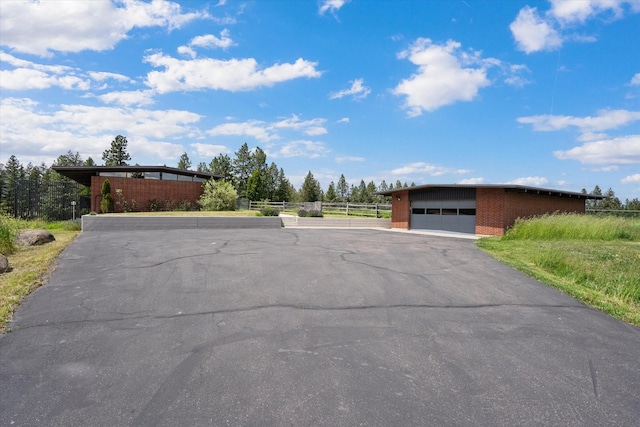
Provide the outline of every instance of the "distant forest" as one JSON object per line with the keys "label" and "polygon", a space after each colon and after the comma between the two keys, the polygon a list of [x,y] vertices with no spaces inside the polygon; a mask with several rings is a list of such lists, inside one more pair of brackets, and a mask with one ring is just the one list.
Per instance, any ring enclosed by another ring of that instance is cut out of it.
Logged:
{"label": "distant forest", "polygon": [[[414,186],[413,182],[409,184],[398,180],[394,183],[388,183],[384,180],[378,184],[373,181],[366,183],[362,179],[358,184],[348,183],[342,173],[337,183],[332,181],[326,189],[322,189],[320,184],[309,170],[301,187],[297,189],[291,184],[284,171],[273,162],[267,164],[267,154],[259,147],[251,150],[245,142],[235,154],[233,158],[226,154],[221,154],[213,158],[209,163],[201,162],[196,166],[196,170],[218,175],[234,186],[239,197],[244,197],[256,201],[268,200],[273,201],[304,202],[323,201],[328,203],[339,202],[366,203],[390,203],[390,198],[374,194],[378,192]],[[46,164],[36,165],[29,163],[24,166],[14,154],[4,164],[0,162],[0,212],[11,213],[13,208],[14,185],[17,180],[44,181],[69,181],[69,179],[59,174]],[[592,191],[582,190],[584,194],[588,193],[605,196],[604,200],[587,200],[587,209],[617,210],[640,210],[640,200],[636,198],[622,202],[611,188],[603,192],[597,184]],[[131,158],[127,150],[128,140],[119,134],[102,154],[103,165],[129,165]],[[84,160],[78,152],[68,151],[57,158],[51,166],[93,166],[98,164],[90,157]],[[193,170],[191,161],[185,151],[177,160],[177,169]]]}

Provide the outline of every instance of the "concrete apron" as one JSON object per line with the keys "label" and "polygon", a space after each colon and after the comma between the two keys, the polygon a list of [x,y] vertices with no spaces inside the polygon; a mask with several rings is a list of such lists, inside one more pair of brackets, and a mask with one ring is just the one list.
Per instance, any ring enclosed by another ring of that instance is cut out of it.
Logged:
{"label": "concrete apron", "polygon": [[376,229],[404,233],[428,235],[466,239],[477,239],[481,237],[477,235],[434,230],[412,230],[392,229],[390,219],[368,218],[301,218],[296,216],[284,215],[277,217],[218,217],[196,216],[142,216],[120,215],[83,215],[82,220],[82,232],[101,231],[147,230],[200,229],[248,229],[283,228],[326,228],[330,229],[343,228],[359,228]]}

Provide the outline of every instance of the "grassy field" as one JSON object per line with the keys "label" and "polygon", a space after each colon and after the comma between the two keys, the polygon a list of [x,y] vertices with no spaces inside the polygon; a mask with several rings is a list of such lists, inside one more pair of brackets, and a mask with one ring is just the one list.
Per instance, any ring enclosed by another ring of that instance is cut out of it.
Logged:
{"label": "grassy field", "polygon": [[602,217],[583,215],[554,215],[519,222],[503,237],[479,239],[477,245],[497,259],[572,296],[588,305],[629,323],[640,326],[640,219],[628,219],[606,216]]}
{"label": "grassy field", "polygon": [[[0,220],[0,244],[4,253],[8,258],[11,269],[10,271],[0,275],[0,333],[4,332],[6,325],[10,320],[13,312],[23,298],[46,281],[56,258],[60,253],[79,233],[79,224],[71,222],[24,221],[3,217]],[[54,242],[39,246],[17,246],[11,242],[19,230],[26,228],[46,228],[53,234],[56,240]]]}

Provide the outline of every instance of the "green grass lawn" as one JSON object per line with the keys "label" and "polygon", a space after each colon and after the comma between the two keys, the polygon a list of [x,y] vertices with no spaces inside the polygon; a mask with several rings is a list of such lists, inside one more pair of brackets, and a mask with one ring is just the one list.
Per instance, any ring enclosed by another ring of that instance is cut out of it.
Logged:
{"label": "green grass lawn", "polygon": [[556,215],[518,222],[504,237],[479,239],[477,245],[497,259],[519,270],[572,296],[588,305],[629,323],[640,326],[640,220],[579,215]]}
{"label": "green grass lawn", "polygon": [[6,325],[10,320],[15,309],[24,297],[43,284],[47,279],[55,260],[62,250],[78,235],[79,231],[75,231],[58,228],[49,230],[55,237],[55,241],[44,245],[38,246],[17,247],[14,253],[7,256],[11,267],[10,271],[0,275],[0,333],[4,332]]}

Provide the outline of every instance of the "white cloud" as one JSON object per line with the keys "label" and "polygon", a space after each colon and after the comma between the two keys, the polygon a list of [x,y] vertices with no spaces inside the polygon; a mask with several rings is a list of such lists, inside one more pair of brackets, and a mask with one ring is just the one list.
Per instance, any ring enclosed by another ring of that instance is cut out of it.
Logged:
{"label": "white cloud", "polygon": [[283,158],[300,157],[313,159],[327,155],[330,151],[323,142],[303,140],[298,140],[289,142],[281,146],[277,150],[270,149],[267,153],[275,158]]}
{"label": "white cloud", "polygon": [[563,24],[579,23],[583,23],[599,14],[608,13],[617,19],[622,18],[625,12],[625,6],[629,6],[631,13],[640,11],[640,3],[636,0],[583,0],[579,1],[551,0],[552,5],[549,14]]}
{"label": "white cloud", "polygon": [[215,127],[206,132],[208,135],[215,136],[249,136],[254,138],[261,142],[268,142],[279,138],[278,135],[270,131],[269,127],[266,122],[254,120],[252,120],[242,123],[226,123]]}
{"label": "white cloud", "polygon": [[328,133],[323,123],[326,123],[326,119],[320,118],[310,119],[312,120],[301,121],[297,115],[292,115],[292,117],[276,122],[271,125],[272,128],[279,128],[299,130],[310,136],[316,136]]}
{"label": "white cloud", "polygon": [[490,84],[486,74],[486,68],[489,64],[486,60],[482,60],[476,52],[470,53],[460,52],[460,42],[450,41],[443,45],[433,44],[430,39],[420,38],[413,43],[408,50],[399,53],[399,59],[407,59],[418,67],[418,72],[407,79],[402,80],[392,92],[396,95],[407,96],[403,107],[407,109],[410,117],[421,115],[423,111],[433,111],[441,107],[460,101],[471,101],[477,96],[479,89]]}
{"label": "white cloud", "polygon": [[481,177],[476,177],[478,178],[472,178],[464,179],[459,181],[458,184],[465,185],[477,185],[486,183],[486,182],[485,178]]}
{"label": "white cloud", "polygon": [[79,77],[71,75],[62,75],[64,76],[51,75],[41,71],[23,68],[11,70],[4,70],[0,71],[0,88],[10,90],[40,89],[44,89],[52,87],[59,87],[69,90],[88,90],[90,87],[90,82]]}
{"label": "white cloud", "polygon": [[127,76],[121,74],[108,72],[97,72],[91,71],[87,74],[95,81],[103,81],[112,79],[121,82],[133,83],[133,80]]}
{"label": "white cloud", "polygon": [[631,184],[640,183],[640,174],[633,174],[622,179],[621,182],[622,183],[627,184]]}
{"label": "white cloud", "polygon": [[339,156],[341,157],[336,157],[335,160],[337,163],[350,162],[363,162],[367,160],[363,157],[353,156]]}
{"label": "white cloud", "polygon": [[558,32],[552,26],[552,24],[544,20],[539,16],[536,8],[525,6],[519,13],[515,20],[509,25],[513,36],[519,49],[528,54],[534,52],[542,50],[552,50],[562,46],[562,40]]}
{"label": "white cloud", "polygon": [[351,0],[322,0],[319,9],[318,14],[322,15],[327,12],[333,13],[337,12],[340,8]]}
{"label": "white cloud", "polygon": [[46,89],[52,87],[59,87],[69,90],[88,90],[91,85],[90,79],[79,70],[68,66],[52,65],[44,65],[21,59],[0,50],[0,62],[17,68],[10,70],[0,70],[0,88],[8,90],[15,90]]}
{"label": "white cloud", "polygon": [[119,42],[127,37],[127,33],[134,28],[158,26],[173,29],[178,28],[189,21],[207,17],[206,12],[182,13],[180,4],[164,0],[155,0],[151,2],[132,0],[117,2],[106,0],[94,0],[89,2],[83,1],[2,1],[0,8],[0,43],[16,51],[44,56],[52,56],[52,51],[67,52],[78,52],[86,50],[101,51],[111,49]]}
{"label": "white cloud", "polygon": [[212,158],[217,156],[221,154],[230,154],[231,150],[225,146],[221,145],[208,144],[204,143],[194,143],[189,145],[194,148],[196,152],[199,156]]}
{"label": "white cloud", "polygon": [[230,33],[228,29],[223,29],[220,34],[220,38],[210,34],[195,37],[190,41],[190,46],[194,46],[208,48],[220,48],[225,49],[233,45],[233,41],[229,36]]}
{"label": "white cloud", "polygon": [[329,99],[338,99],[342,98],[346,96],[351,96],[355,100],[363,99],[367,97],[371,93],[371,89],[368,87],[363,85],[363,79],[357,79],[351,82],[352,84],[350,88],[336,92],[330,94]]}
{"label": "white cloud", "polygon": [[528,79],[522,76],[523,73],[531,73],[530,69],[525,65],[516,64],[518,65],[509,65],[507,70],[508,75],[505,79],[505,83],[511,86],[518,87],[522,87],[530,83],[531,83]]}
{"label": "white cloud", "polygon": [[124,106],[146,106],[154,104],[153,94],[155,94],[151,91],[135,90],[137,91],[116,91],[97,96],[101,101],[107,104],[114,104]]}
{"label": "white cloud", "polygon": [[300,78],[318,78],[322,73],[316,70],[317,63],[307,61],[300,58],[293,63],[276,64],[264,69],[258,69],[257,62],[254,58],[222,60],[208,58],[188,60],[181,60],[159,53],[146,56],[144,60],[155,67],[164,68],[164,71],[152,71],[147,74],[147,85],[155,89],[160,93],[166,93],[176,91],[191,91],[207,89],[233,91],[245,91],[263,87],[269,87],[277,83]]}
{"label": "white cloud", "polygon": [[640,73],[636,73],[633,77],[630,83],[632,85],[636,86],[640,86]]}
{"label": "white cloud", "polygon": [[622,137],[589,142],[577,147],[564,151],[555,151],[554,156],[562,160],[570,159],[579,161],[586,164],[612,164],[616,165],[631,164],[640,164],[640,135],[631,135]]}
{"label": "white cloud", "polygon": [[529,177],[525,177],[517,178],[513,180],[505,183],[507,184],[518,185],[529,186],[533,186],[537,187],[542,186],[548,183],[548,179],[543,177],[535,176],[531,176]]}
{"label": "white cloud", "polygon": [[102,151],[107,148],[114,135],[120,134],[128,136],[132,157],[146,153],[155,157],[168,158],[176,158],[176,152],[181,152],[180,145],[163,141],[169,138],[194,138],[198,132],[191,126],[200,120],[201,116],[187,111],[173,110],[156,110],[109,107],[95,107],[83,105],[62,105],[53,109],[25,98],[2,98],[0,105],[0,134],[2,134],[3,152],[14,153],[24,153],[35,160],[39,158],[50,163],[50,157],[54,158],[69,150],[80,152],[84,157],[91,156],[96,160],[100,159]]}
{"label": "white cloud", "polygon": [[177,49],[179,53],[188,55],[192,58],[196,58],[196,51],[192,48],[197,47],[212,49],[210,48],[217,48],[226,49],[234,44],[232,39],[229,36],[230,32],[227,28],[221,31],[219,38],[210,34],[195,37],[185,46],[181,46]]}
{"label": "white cloud", "polygon": [[303,133],[309,136],[316,136],[326,134],[327,130],[324,126],[326,119],[320,118],[316,118],[309,120],[300,120],[297,115],[293,115],[289,118],[281,119],[275,122],[269,123],[264,121],[252,120],[244,122],[226,123],[210,129],[207,133],[212,136],[247,136],[252,137],[261,142],[268,142],[281,139],[278,130],[291,130]]}
{"label": "white cloud", "polygon": [[347,117],[343,117],[345,118],[342,118],[336,121],[336,123],[349,123],[350,121],[351,120]]}
{"label": "white cloud", "polygon": [[521,117],[516,120],[520,123],[532,125],[535,131],[554,131],[563,130],[569,128],[576,128],[582,133],[581,140],[592,140],[605,137],[601,132],[622,127],[630,124],[636,121],[640,120],[640,111],[618,110],[600,110],[596,116],[577,117],[573,116],[551,115],[542,115]]}
{"label": "white cloud", "polygon": [[430,164],[423,162],[415,162],[402,167],[391,170],[391,175],[410,175],[419,174],[433,176],[439,176],[447,174],[467,174],[471,172],[470,170],[456,169]]}
{"label": "white cloud", "polygon": [[510,25],[513,36],[519,49],[527,53],[531,53],[546,50],[553,50],[562,46],[563,42],[570,40],[580,42],[593,42],[597,40],[593,35],[586,35],[573,32],[575,28],[586,23],[586,21],[604,15],[606,20],[623,18],[625,14],[640,12],[640,2],[636,0],[551,0],[551,8],[541,16],[536,8],[526,6],[520,10],[517,17]]}
{"label": "white cloud", "polygon": [[[8,90],[41,90],[53,87],[58,87],[68,90],[78,90],[85,91],[93,88],[100,90],[109,86],[104,82],[113,81],[119,84],[124,83],[136,83],[132,79],[124,75],[116,73],[96,71],[90,71],[86,72],[78,68],[61,65],[46,65],[21,59],[0,50],[0,62],[17,68],[0,70],[0,88]],[[100,87],[96,87],[95,83],[100,83]]]}

